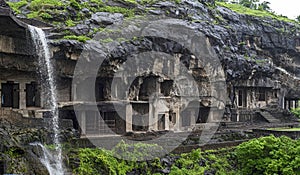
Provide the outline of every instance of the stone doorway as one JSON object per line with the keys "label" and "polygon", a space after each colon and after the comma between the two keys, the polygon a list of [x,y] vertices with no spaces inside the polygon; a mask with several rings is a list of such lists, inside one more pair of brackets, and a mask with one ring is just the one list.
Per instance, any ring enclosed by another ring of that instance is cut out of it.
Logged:
{"label": "stone doorway", "polygon": [[202,107],[201,105],[199,112],[196,122],[197,123],[207,123],[208,121],[208,120],[210,109],[209,107]]}
{"label": "stone doorway", "polygon": [[1,106],[4,107],[19,108],[19,83],[15,83],[11,81],[9,81],[9,82],[1,84]]}
{"label": "stone doorway", "polygon": [[38,83],[32,82],[28,84],[26,84],[26,107],[40,107],[40,97],[37,84]]}
{"label": "stone doorway", "polygon": [[237,98],[238,97],[237,99],[238,103],[238,107],[241,107],[246,108],[247,106],[247,93],[246,89],[240,89],[238,90],[238,94]]}
{"label": "stone doorway", "polygon": [[170,120],[165,118],[165,114],[159,114],[158,117],[159,121],[158,119],[158,130],[161,131],[165,130],[166,129],[165,126],[165,120]]}

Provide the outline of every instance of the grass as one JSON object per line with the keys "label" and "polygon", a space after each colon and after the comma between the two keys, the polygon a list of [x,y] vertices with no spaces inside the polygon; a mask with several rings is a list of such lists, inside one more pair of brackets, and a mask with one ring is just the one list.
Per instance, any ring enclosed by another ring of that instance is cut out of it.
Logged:
{"label": "grass", "polygon": [[[160,1],[161,0],[138,0],[140,1],[132,0],[118,0],[116,1],[122,2],[122,1],[126,3],[137,5],[137,4],[146,5],[151,5],[156,3]],[[168,0],[177,4],[181,3],[181,0]]]}
{"label": "grass", "polygon": [[288,18],[284,16],[277,15],[271,12],[259,10],[256,10],[248,8],[239,4],[233,4],[222,2],[216,2],[216,5],[225,7],[230,9],[238,13],[248,15],[259,17],[270,17],[277,20],[294,23],[299,23],[294,20]]}
{"label": "grass", "polygon": [[300,131],[300,128],[271,128],[267,130],[280,131]]}
{"label": "grass", "polygon": [[118,13],[122,13],[124,16],[129,17],[133,17],[135,14],[135,10],[133,9],[129,9],[121,7],[115,6],[104,6],[99,8],[98,7],[97,11],[102,12]]}
{"label": "grass", "polygon": [[64,36],[64,39],[75,40],[82,42],[86,42],[87,40],[91,40],[91,38],[84,36],[80,35],[82,36],[70,35],[66,35],[68,36]]}
{"label": "grass", "polygon": [[14,11],[18,14],[20,14],[21,13],[20,8],[21,8],[27,5],[29,3],[25,0],[22,0],[18,2],[7,2],[8,4],[12,9]]}
{"label": "grass", "polygon": [[64,6],[64,5],[61,0],[33,0],[29,5],[29,9],[35,11],[37,11],[44,8],[55,7],[59,7]]}

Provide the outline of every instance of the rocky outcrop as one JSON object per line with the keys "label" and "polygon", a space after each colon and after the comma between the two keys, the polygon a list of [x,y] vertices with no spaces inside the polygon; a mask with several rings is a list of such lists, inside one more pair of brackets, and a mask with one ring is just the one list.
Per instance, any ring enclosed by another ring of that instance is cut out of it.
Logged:
{"label": "rocky outcrop", "polygon": [[4,0],[0,0],[0,7],[3,8],[9,8],[9,6]]}
{"label": "rocky outcrop", "polygon": [[[298,75],[299,69],[298,63],[299,53],[296,47],[296,39],[299,32],[299,25],[268,18],[262,18],[246,15],[238,14],[226,8],[218,6],[214,7],[203,3],[186,0],[179,4],[175,4],[171,2],[160,2],[149,6],[149,8],[154,8],[148,11],[158,19],[163,15],[185,21],[187,21],[200,32],[204,34],[209,40],[211,45],[217,54],[223,66],[226,75],[226,79],[230,84],[237,85],[242,81],[249,81],[253,82],[267,78],[271,81],[275,82],[279,81],[283,88],[290,89],[295,89],[298,85],[298,80],[293,77]],[[58,66],[61,75],[70,77],[73,69],[69,66],[65,69],[62,65],[73,65],[79,57],[82,50],[87,49],[85,44],[80,42],[64,40],[50,42],[53,47],[54,58],[59,62]],[[110,35],[106,33],[114,31],[109,26],[116,23],[122,23],[122,14],[95,13],[88,19],[80,24],[70,28],[77,34],[85,34],[89,31],[98,26],[107,26],[108,30],[101,32],[101,35]],[[120,50],[109,56],[114,57],[114,54],[119,55],[123,52],[130,55],[135,49],[131,46],[142,47],[143,43],[131,40],[130,42],[122,42],[119,47]],[[139,25],[134,25],[126,26],[139,31]],[[160,42],[149,44],[154,48],[159,47]],[[101,48],[99,52],[106,52],[105,47]],[[277,67],[287,70],[288,75]],[[102,42],[105,42],[105,37],[102,37]],[[171,46],[165,50],[172,50]]]}
{"label": "rocky outcrop", "polygon": [[[209,38],[210,43],[214,49],[222,63],[228,82],[235,84],[242,80],[257,79],[268,77],[275,81],[280,80],[285,87],[297,87],[293,79],[285,79],[281,76],[282,72],[276,70],[274,66],[281,67],[285,69],[292,74],[298,74],[299,68],[293,64],[299,57],[299,53],[296,47],[296,38],[299,31],[299,25],[268,18],[250,16],[236,13],[224,7],[218,6],[214,6],[214,3],[185,0],[178,4],[171,2],[159,2],[145,6],[131,4],[119,2],[108,1],[107,5],[136,8],[139,14],[143,13],[156,16],[157,19],[162,16],[166,16],[184,21],[188,21],[199,31]],[[105,35],[105,33],[113,32],[114,29],[109,29],[109,25],[122,24],[125,18],[128,21],[132,20],[119,13],[100,12],[92,13],[90,9],[83,8],[78,12],[81,14],[90,14],[84,16],[85,19],[78,22],[75,26],[69,27],[54,27],[55,37],[51,34],[54,39],[51,43],[53,47],[54,58],[58,63],[59,74],[64,77],[72,77],[72,68],[76,63],[74,60],[78,59],[82,50],[86,49],[83,43],[67,40],[57,40],[59,36],[57,32],[64,31],[68,31],[76,35],[89,35],[94,36],[98,28],[108,28],[108,30],[100,32]],[[70,17],[77,9],[72,6],[68,8]],[[131,42],[124,42],[121,47],[130,48]],[[12,26],[9,28],[18,28]],[[13,33],[22,33],[17,31]]]}
{"label": "rocky outcrop", "polygon": [[[40,156],[42,156],[42,153],[38,151],[37,147],[29,145],[31,143],[38,142],[42,142],[46,144],[51,145],[51,143],[49,138],[53,137],[53,133],[48,129],[46,122],[44,124],[42,121],[35,119],[23,119],[23,126],[22,123],[16,124],[16,120],[22,120],[20,117],[14,120],[10,118],[5,119],[2,115],[1,117],[0,122],[0,137],[1,141],[0,146],[0,162],[3,162],[5,165],[5,172],[15,174],[34,174],[41,175],[48,174],[47,168],[43,166],[39,159]],[[61,130],[62,140],[65,141],[69,141],[74,137],[72,130],[65,128],[67,129]],[[24,122],[24,121],[28,120],[33,120],[30,126],[28,122]],[[38,120],[34,122],[34,120]]]}

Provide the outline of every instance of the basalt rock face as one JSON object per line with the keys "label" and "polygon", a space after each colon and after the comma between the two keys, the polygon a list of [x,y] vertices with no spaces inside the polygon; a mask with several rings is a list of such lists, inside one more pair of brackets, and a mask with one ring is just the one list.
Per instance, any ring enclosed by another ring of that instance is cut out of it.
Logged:
{"label": "basalt rock face", "polygon": [[[269,18],[262,18],[246,15],[238,14],[226,8],[218,6],[213,7],[204,3],[186,0],[178,4],[170,2],[161,2],[147,6],[152,9],[147,12],[149,16],[159,19],[163,17],[168,18],[173,18],[183,21],[182,25],[188,27],[192,26],[195,33],[199,32],[205,35],[218,57],[225,73],[228,86],[233,85],[241,85],[241,82],[247,83],[263,81],[263,83],[252,85],[269,87],[269,82],[280,82],[281,87],[289,91],[294,88],[298,93],[299,81],[297,78],[300,72],[299,65],[300,54],[297,48],[297,44],[299,29],[299,25],[276,20]],[[121,43],[113,53],[103,45],[107,41],[104,36],[110,36],[108,33],[119,28],[117,24],[135,20],[131,19],[124,20],[121,14],[94,13],[91,17],[74,27],[69,28],[77,34],[84,34],[91,30],[95,27],[100,26],[108,28],[109,30],[101,32],[100,47],[94,49],[98,52],[112,58],[117,57],[124,57],[127,55],[134,54],[140,45],[142,49],[147,43],[150,48],[145,48],[149,50],[160,47],[160,42],[139,43],[133,39],[129,39],[126,41],[118,41]],[[58,71],[61,76],[72,77],[73,68],[80,56],[81,51],[88,49],[90,42],[82,43],[76,41],[62,40],[49,41],[53,47],[54,58],[57,62]],[[126,27],[128,30],[141,31],[142,29],[139,25],[132,23]],[[165,51],[171,51],[175,55],[174,46],[166,44],[163,49]],[[148,17],[144,17],[143,21],[147,21]],[[115,47],[117,42],[110,46]],[[139,7],[142,12],[144,7]],[[122,34],[115,34],[122,37]],[[188,58],[187,62],[192,62]]]}
{"label": "basalt rock face", "polygon": [[[45,119],[22,118],[18,113],[7,110],[6,114],[1,114],[0,123],[0,163],[5,164],[4,169],[5,173],[34,174],[41,175],[48,174],[46,167],[38,159],[43,156],[43,152],[39,152],[38,147],[29,145],[32,143],[38,142],[42,142],[48,145],[54,144],[49,141],[54,135],[53,131],[49,131],[50,122]],[[74,134],[70,128],[73,126],[67,127],[64,126],[65,129],[61,130],[61,141],[69,142],[74,136]],[[3,171],[1,167],[0,170]]]}
{"label": "basalt rock face", "polygon": [[[136,10],[137,17],[129,18],[124,14],[105,12],[93,12],[88,8],[77,9],[71,6],[66,9],[70,13],[58,14],[52,13],[52,20],[62,17],[66,20],[69,16],[72,20],[76,11],[82,15],[83,20],[77,22],[75,26],[69,27],[63,23],[47,31],[58,77],[63,81],[69,81],[73,78],[74,70],[78,60],[82,56],[89,61],[87,57],[80,54],[85,50],[91,50],[95,54],[101,55],[111,61],[111,65],[104,62],[105,70],[99,72],[99,76],[112,76],[119,66],[127,60],[129,56],[135,55],[147,51],[159,51],[172,55],[181,54],[181,61],[188,69],[203,68],[207,65],[201,62],[195,63],[201,56],[186,52],[185,48],[171,42],[162,42],[158,39],[154,40],[147,38],[138,38],[143,28],[153,20],[165,20],[166,25],[171,19],[176,19],[179,27],[192,28],[191,33],[201,33],[205,40],[204,46],[212,48],[216,54],[222,67],[213,71],[215,75],[220,71],[225,74],[229,92],[233,86],[240,86],[247,85],[282,88],[285,94],[294,98],[300,96],[299,84],[300,64],[299,47],[300,43],[299,34],[300,28],[298,24],[280,21],[266,17],[257,17],[235,13],[231,10],[220,6],[216,6],[213,2],[184,0],[178,3],[166,1],[143,5],[112,1],[106,1],[107,5],[125,7]],[[5,43],[0,46],[0,51],[3,56],[0,65],[1,71],[11,70],[23,72],[36,72],[37,63],[33,56],[32,43],[26,26],[22,21],[29,21],[23,19],[19,21],[5,4],[2,2],[0,24],[8,26],[0,29],[0,43]],[[92,41],[82,42],[62,38],[67,33],[94,37]],[[163,29],[155,31],[157,35],[161,36],[175,31]],[[18,17],[28,13],[28,6],[23,6]],[[126,35],[129,30],[134,35]],[[39,23],[38,27],[42,27],[42,23]],[[138,17],[141,13],[144,17]],[[51,24],[51,18],[47,21]],[[44,27],[50,28],[49,24]],[[166,37],[165,39],[173,40]]]}

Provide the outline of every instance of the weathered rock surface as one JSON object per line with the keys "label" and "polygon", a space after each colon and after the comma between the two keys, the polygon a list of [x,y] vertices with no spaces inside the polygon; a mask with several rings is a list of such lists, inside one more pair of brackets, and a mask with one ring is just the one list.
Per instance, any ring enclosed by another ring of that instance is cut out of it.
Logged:
{"label": "weathered rock surface", "polygon": [[[281,71],[276,70],[276,67],[281,67],[285,69],[292,75],[298,75],[299,71],[297,60],[299,59],[299,53],[296,47],[297,34],[299,31],[299,25],[275,20],[268,18],[261,18],[245,15],[238,14],[224,7],[217,7],[213,9],[206,5],[198,2],[186,0],[178,5],[168,2],[161,2],[151,5],[155,10],[158,20],[162,13],[170,17],[180,19],[183,21],[188,21],[199,31],[208,37],[211,45],[217,54],[223,66],[228,82],[235,84],[242,80],[260,79],[268,77],[274,81],[280,81],[283,87],[288,89],[292,89],[298,86],[298,80],[292,78]],[[62,60],[63,58],[70,63],[79,58],[80,53],[84,48],[84,43],[62,40],[50,42],[55,48],[54,55],[55,60]],[[82,34],[87,33],[87,27],[94,28],[88,23],[96,23],[106,26],[121,22],[123,17],[121,14],[110,14],[106,12],[92,14],[91,22],[77,25],[75,33]],[[133,47],[144,47],[142,42],[132,40],[129,42],[123,42],[111,56],[116,57],[133,54],[137,50]],[[140,31],[142,29],[137,25],[128,25],[128,30]],[[62,67],[60,75],[66,75],[70,76],[71,72],[69,67],[65,71]],[[155,48],[160,47],[159,42],[148,44],[151,48]],[[164,50],[173,50],[172,45],[166,45]],[[101,35],[108,35],[102,31]],[[102,51],[107,52],[104,47]],[[143,20],[147,21],[147,18]]]}
{"label": "weathered rock surface", "polygon": [[[279,83],[283,91],[291,98],[300,98],[300,83],[299,79],[300,73],[300,54],[296,46],[299,39],[300,25],[279,21],[269,18],[261,18],[238,14],[224,7],[212,7],[207,4],[190,0],[183,0],[179,5],[172,2],[161,2],[145,7],[137,6],[138,12],[149,14],[139,19],[126,18],[123,14],[103,12],[92,13],[89,9],[85,8],[80,10],[86,18],[72,27],[62,26],[56,26],[49,32],[51,49],[56,66],[55,68],[58,76],[58,80],[64,80],[62,83],[71,81],[77,61],[84,50],[91,50],[97,54],[107,58],[103,65],[104,69],[99,72],[102,76],[113,76],[119,65],[132,58],[139,53],[149,51],[163,52],[172,55],[180,54],[182,62],[188,67],[195,64],[196,57],[180,43],[176,43],[167,37],[167,33],[173,33],[165,28],[155,31],[159,35],[165,35],[167,38],[151,37],[137,38],[125,35],[128,32],[138,35],[145,25],[149,24],[148,20],[159,20],[165,17],[176,19],[178,24],[187,28],[192,28],[195,33],[199,32],[206,37],[209,44],[215,52],[221,64],[226,76],[226,80],[229,91],[235,85],[240,85],[244,84],[256,86],[274,86]],[[0,50],[1,54],[0,65],[0,78],[8,77],[11,73],[36,72],[37,63],[33,55],[32,45],[28,31],[22,22],[17,22],[16,17],[6,13],[6,18],[0,18],[0,26],[7,26],[0,28]],[[0,150],[1,160],[13,163],[16,167],[10,166],[20,172],[24,168],[30,170],[28,174],[46,174],[45,168],[37,160],[34,149],[25,147],[28,143],[36,141],[45,141],[50,134],[46,128],[31,129],[12,126],[10,121],[2,120],[0,124]],[[99,28],[105,28],[91,41],[84,42],[62,39],[66,31],[76,35],[94,35]],[[76,18],[77,14],[74,8],[70,7],[58,16],[53,13],[53,20],[64,21],[70,18]],[[207,72],[201,70],[205,65],[199,65],[199,69],[194,71],[198,78],[207,83]],[[25,158],[13,158],[8,154],[10,150],[17,155],[21,155]],[[209,94],[207,90],[210,86],[203,84],[203,94]],[[167,157],[163,162],[168,165],[174,161]],[[121,3],[108,1],[113,5],[127,6]],[[72,134],[70,130],[64,133],[66,139]],[[0,0],[0,7],[7,7],[7,4]],[[170,169],[162,169],[161,173],[168,173]],[[120,36],[123,38],[108,38],[111,36]],[[101,43],[94,47],[93,42]],[[36,168],[27,167],[34,164]],[[167,19],[164,24],[171,23]],[[142,67],[134,66],[136,70]],[[215,75],[220,70],[216,69]],[[229,138],[221,138],[225,141]],[[117,49],[111,50],[112,46]],[[28,47],[20,47],[25,45]]]}
{"label": "weathered rock surface", "polygon": [[[235,84],[241,80],[256,79],[268,77],[274,81],[280,81],[283,87],[288,91],[297,87],[299,81],[292,78],[284,72],[276,70],[276,67],[280,67],[286,70],[292,75],[299,76],[299,53],[296,48],[297,38],[299,31],[299,25],[276,20],[269,18],[262,18],[246,15],[238,14],[226,8],[217,6],[213,8],[211,3],[206,2],[201,2],[188,0],[184,0],[179,5],[172,2],[160,2],[148,5],[149,13],[153,15],[158,19],[165,16],[189,22],[195,28],[195,32],[199,31],[204,34],[208,38],[211,45],[217,54],[223,66],[227,81]],[[109,30],[100,33],[108,37],[110,32],[119,30],[116,28],[108,28],[112,25],[119,24],[124,24],[124,15],[119,13],[99,12],[93,13],[86,8],[80,9],[80,12],[88,14],[85,19],[80,22],[73,27],[64,27],[68,30],[77,35],[87,35],[95,32],[95,29],[106,28]],[[80,42],[67,40],[58,40],[55,38],[51,43],[53,47],[54,58],[57,62],[59,75],[63,77],[72,77],[73,72],[76,62],[80,55],[82,50],[86,49],[85,44]],[[129,38],[129,42],[124,42],[117,48],[119,49],[110,55],[113,57],[125,54],[129,55],[137,51],[133,47],[138,47],[144,44]],[[128,30],[140,31],[142,27],[133,24],[128,26]],[[123,7],[133,5],[115,2],[108,2],[109,5],[114,5]],[[146,8],[142,6],[134,6],[139,9],[139,13],[148,13]],[[172,50],[173,45],[166,45],[164,50]],[[156,48],[160,43],[159,42],[150,44],[152,48]],[[54,28],[55,32],[63,31],[61,27]],[[100,49],[99,52],[107,52],[106,48]],[[74,7],[69,7],[69,11],[76,10]],[[101,42],[109,38],[102,37]],[[126,21],[134,21],[134,19],[126,19]],[[62,15],[67,15],[72,16],[72,13]],[[147,17],[141,20],[147,21]],[[13,32],[21,34],[21,32]]]}
{"label": "weathered rock surface", "polygon": [[[30,146],[30,143],[38,142],[46,144],[51,145],[51,139],[54,135],[53,131],[49,131],[50,120],[45,119],[41,119],[23,118],[15,112],[11,112],[7,111],[7,115],[2,115],[0,121],[0,162],[2,162],[6,165],[5,168],[5,173],[20,174],[30,174],[43,175],[48,174],[47,170],[42,164],[39,159],[43,153],[35,151],[38,149],[34,146]],[[72,126],[71,124],[68,128],[66,124],[61,131],[60,136],[61,140],[66,142],[70,140],[74,137],[74,132],[71,130]]]}

